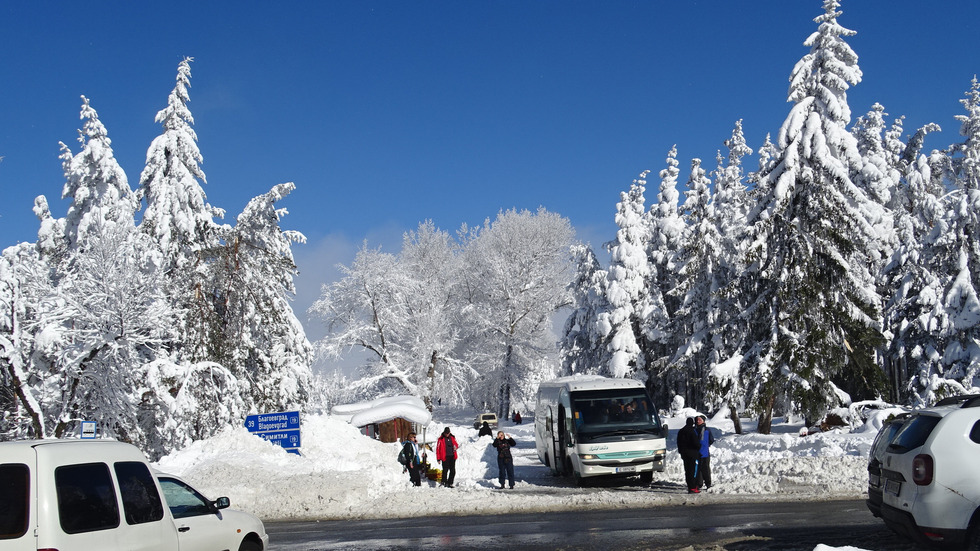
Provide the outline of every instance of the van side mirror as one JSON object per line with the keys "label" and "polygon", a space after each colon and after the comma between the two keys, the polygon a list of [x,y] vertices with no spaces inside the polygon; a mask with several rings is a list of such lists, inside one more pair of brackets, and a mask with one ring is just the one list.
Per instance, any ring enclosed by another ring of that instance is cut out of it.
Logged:
{"label": "van side mirror", "polygon": [[213,504],[216,509],[222,509],[230,507],[230,499],[227,497],[220,497],[214,501]]}

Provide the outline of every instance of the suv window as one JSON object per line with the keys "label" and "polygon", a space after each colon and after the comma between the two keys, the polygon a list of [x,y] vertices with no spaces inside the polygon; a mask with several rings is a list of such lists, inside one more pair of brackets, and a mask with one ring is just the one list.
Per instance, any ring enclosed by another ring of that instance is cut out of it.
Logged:
{"label": "suv window", "polygon": [[977,421],[973,426],[970,433],[970,440],[976,443],[980,443],[980,421]]}
{"label": "suv window", "polygon": [[209,514],[213,512],[209,503],[202,495],[192,488],[172,478],[159,478],[160,483],[173,517],[176,519]]}
{"label": "suv window", "polygon": [[917,448],[923,445],[933,430],[942,418],[929,415],[916,415],[908,420],[902,427],[889,446],[888,450],[901,453],[913,449]]}
{"label": "suv window", "polygon": [[114,466],[122,498],[126,522],[131,525],[157,521],[163,519],[163,509],[159,493],[147,466],[141,462],[116,462]]}
{"label": "suv window", "polygon": [[876,437],[872,445],[870,457],[880,461],[888,445],[894,436],[904,423],[899,420],[894,420],[885,424]]}
{"label": "suv window", "polygon": [[0,464],[0,540],[18,538],[26,534],[28,521],[29,477],[29,469],[26,464]]}
{"label": "suv window", "polygon": [[71,534],[109,529],[119,526],[119,518],[117,502],[108,466],[103,463],[93,463],[56,467],[55,472],[55,481],[61,527],[65,533]]}

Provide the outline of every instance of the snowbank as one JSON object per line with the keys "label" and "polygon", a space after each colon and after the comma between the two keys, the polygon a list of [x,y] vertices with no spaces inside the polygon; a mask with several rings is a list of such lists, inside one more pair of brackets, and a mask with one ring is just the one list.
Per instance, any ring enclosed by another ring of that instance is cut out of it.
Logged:
{"label": "snowbank", "polygon": [[[641,485],[637,478],[598,483],[594,487],[579,488],[569,479],[552,476],[535,455],[532,415],[521,426],[503,422],[500,428],[516,439],[515,469],[518,482],[516,490],[497,490],[496,465],[490,438],[480,438],[469,423],[475,412],[435,411],[439,422],[429,422],[426,433],[433,450],[435,437],[450,425],[460,444],[455,489],[446,489],[429,480],[420,488],[413,488],[396,460],[399,444],[385,444],[361,435],[344,415],[305,416],[302,421],[303,445],[301,456],[290,454],[240,428],[233,428],[161,459],[156,468],[182,476],[209,497],[230,496],[234,508],[245,510],[265,520],[387,518],[439,515],[544,511],[556,508],[612,508],[627,506],[683,505],[724,501],[849,498],[862,498],[866,489],[866,458],[875,433],[871,430],[837,431],[801,437],[799,425],[775,424],[773,435],[733,435],[731,421],[714,419],[708,422],[717,437],[713,450],[714,485],[710,491],[692,497],[685,492],[681,462],[675,452],[669,453],[665,473],[655,474],[652,486]],[[669,446],[673,451],[676,428],[682,427],[687,412],[666,420],[672,429]],[[436,467],[434,451],[429,451],[429,461]]]}

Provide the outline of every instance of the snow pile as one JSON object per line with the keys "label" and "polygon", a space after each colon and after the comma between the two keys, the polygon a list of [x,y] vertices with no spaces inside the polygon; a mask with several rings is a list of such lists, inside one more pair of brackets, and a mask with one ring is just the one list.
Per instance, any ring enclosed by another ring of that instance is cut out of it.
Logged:
{"label": "snow pile", "polygon": [[[427,459],[436,468],[434,439],[449,425],[460,445],[455,488],[447,490],[431,480],[414,489],[396,459],[400,445],[382,443],[360,434],[344,415],[305,416],[302,421],[302,456],[291,454],[237,427],[161,459],[156,468],[179,475],[210,497],[229,496],[234,508],[248,511],[265,520],[298,519],[388,518],[434,515],[544,511],[560,507],[564,509],[696,504],[717,501],[789,499],[861,498],[866,490],[866,458],[875,433],[871,430],[835,431],[800,437],[800,425],[775,423],[772,435],[733,434],[729,419],[708,420],[716,436],[712,457],[713,489],[691,497],[683,486],[683,468],[675,450],[676,428],[682,426],[687,410],[668,420],[671,431],[666,472],[655,474],[652,486],[640,485],[638,478],[604,481],[579,489],[571,479],[552,476],[537,458],[531,414],[521,426],[503,422],[500,428],[519,442],[515,452],[516,490],[498,490],[495,454],[489,437],[480,438],[470,423],[476,412],[437,411],[433,415],[442,421],[431,421],[421,435],[432,447]],[[742,423],[747,431],[754,428],[747,419]]]}

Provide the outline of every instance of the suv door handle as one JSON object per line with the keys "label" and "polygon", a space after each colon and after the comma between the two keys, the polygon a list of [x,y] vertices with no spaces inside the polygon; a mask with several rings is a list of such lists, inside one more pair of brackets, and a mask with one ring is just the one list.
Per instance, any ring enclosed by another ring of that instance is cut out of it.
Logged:
{"label": "suv door handle", "polygon": [[180,526],[182,527],[178,527],[178,532],[182,532],[180,533],[186,532],[190,530],[190,527],[186,526]]}

